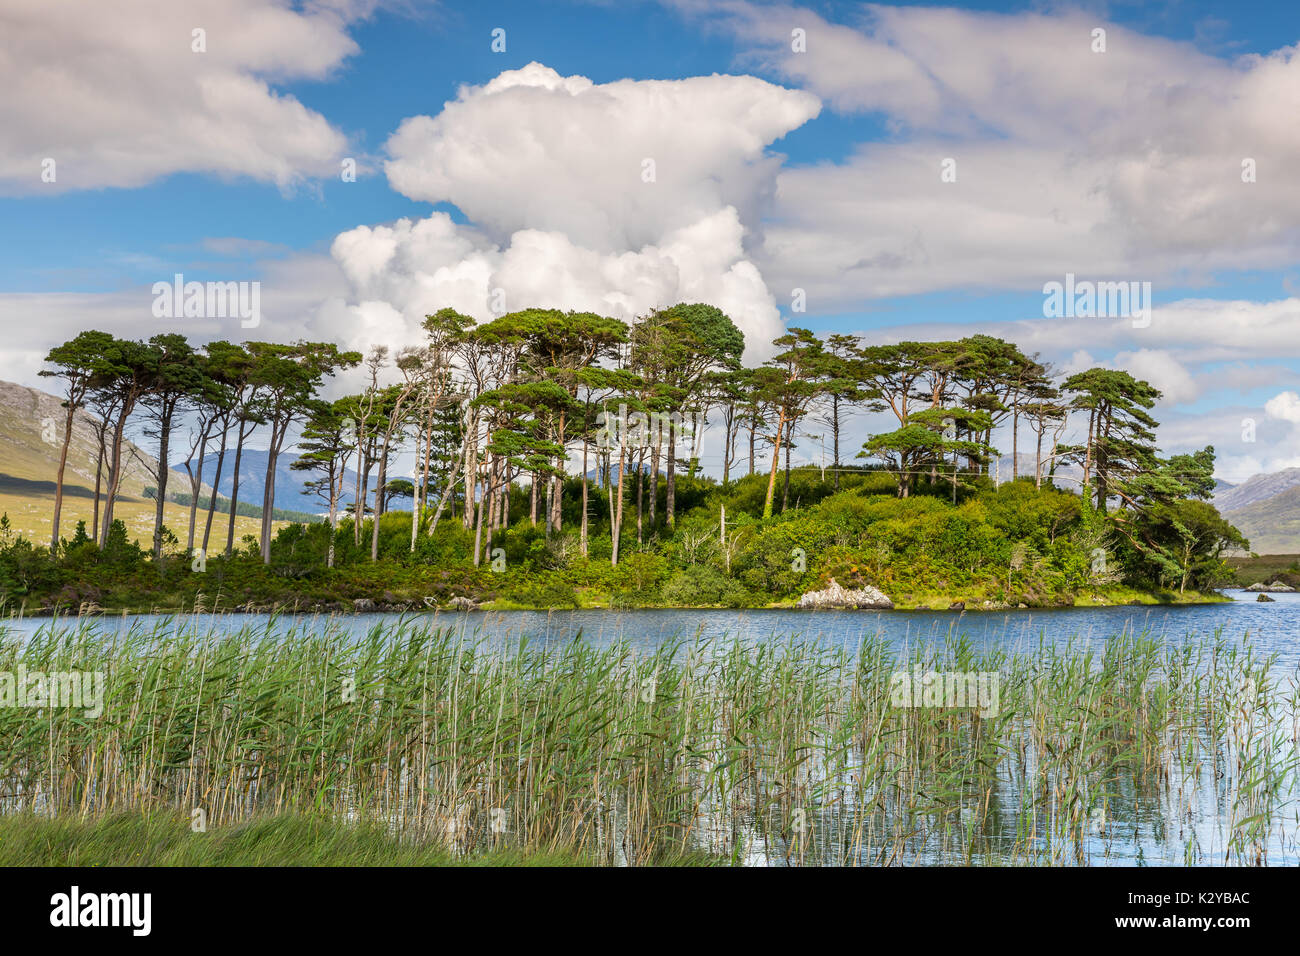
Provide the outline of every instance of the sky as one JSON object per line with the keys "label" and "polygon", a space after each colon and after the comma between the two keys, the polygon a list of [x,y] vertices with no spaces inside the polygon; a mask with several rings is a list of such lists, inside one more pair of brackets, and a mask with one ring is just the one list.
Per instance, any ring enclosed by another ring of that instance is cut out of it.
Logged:
{"label": "sky", "polygon": [[[720,305],[746,334],[746,363],[761,363],[785,327],[861,334],[869,343],[998,334],[1066,373],[1094,366],[1123,368],[1161,388],[1159,443],[1168,455],[1214,444],[1225,481],[1300,464],[1300,3],[1190,2],[895,4],[712,2],[461,3],[414,0],[117,0],[0,0],[0,320],[6,333],[0,377],[36,386],[47,349],[89,327],[137,338],[178,330],[196,339],[332,340],[356,349],[418,342],[421,317],[447,305],[486,320],[495,306],[587,309],[627,319],[681,300]],[[257,326],[235,317],[158,315],[155,283],[259,282]],[[1050,314],[1048,284],[1123,283],[1132,301]],[[844,458],[885,422],[862,413],[849,424]],[[802,460],[821,461],[821,427],[810,421],[799,446]]]}

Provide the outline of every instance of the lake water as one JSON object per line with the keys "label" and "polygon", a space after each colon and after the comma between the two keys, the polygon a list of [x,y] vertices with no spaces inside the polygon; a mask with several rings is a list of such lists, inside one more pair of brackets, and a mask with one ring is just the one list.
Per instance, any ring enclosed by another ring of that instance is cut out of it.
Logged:
{"label": "lake water", "polygon": [[[1300,682],[1300,594],[1276,593],[1272,602],[1259,603],[1254,593],[1232,592],[1232,602],[1208,605],[951,612],[805,611],[779,610],[587,610],[353,615],[331,618],[330,626],[363,635],[373,628],[403,617],[454,628],[469,640],[508,643],[525,636],[533,646],[566,643],[578,637],[599,646],[621,641],[646,649],[676,638],[730,638],[748,642],[793,639],[851,647],[874,637],[899,649],[964,637],[978,649],[1002,648],[1031,654],[1042,644],[1105,640],[1120,633],[1143,634],[1175,645],[1220,637],[1236,645],[1249,644],[1259,656],[1275,656],[1272,676],[1290,688]],[[1100,865],[1176,865],[1225,861],[1234,825],[1246,811],[1238,809],[1239,777],[1250,772],[1241,762],[1240,751],[1218,741],[1202,742],[1190,767],[1175,768],[1177,757],[1171,748],[1165,771],[1117,781],[1103,830],[1086,838],[1078,861]],[[1006,849],[1029,842],[1039,849],[1051,845],[1048,824],[1024,803],[1024,779],[1007,766],[989,798],[999,808],[970,836],[958,825],[942,821],[907,841],[907,856],[890,862],[941,863],[1018,862]],[[1280,774],[1271,795],[1269,832],[1259,840],[1271,864],[1300,864],[1300,785],[1294,768],[1300,718],[1290,713],[1274,715],[1278,735],[1268,747],[1291,768]],[[852,773],[822,778],[827,792],[839,795],[818,813],[819,837],[811,862],[882,862],[880,846],[859,848],[865,816],[845,794],[851,794]],[[313,628],[313,616],[229,614],[178,619],[157,615],[103,616],[90,624],[106,637],[130,627],[151,631],[160,620],[228,631],[248,626],[274,633],[293,626]],[[788,863],[788,848],[774,843],[758,823],[728,832],[742,843],[741,859],[754,865]],[[0,621],[0,629],[27,635],[52,624],[48,617]],[[1053,862],[1076,862],[1052,855]]]}
{"label": "lake water", "polygon": [[[878,637],[894,646],[942,641],[948,637],[964,636],[977,646],[1028,649],[1042,641],[1061,643],[1074,639],[1099,640],[1128,631],[1171,641],[1221,634],[1232,641],[1247,638],[1260,653],[1277,655],[1279,665],[1288,670],[1300,662],[1300,593],[1273,593],[1274,602],[1257,602],[1254,593],[1233,591],[1233,602],[1190,606],[1146,606],[953,612],[945,611],[894,611],[698,610],[660,609],[621,611],[595,609],[538,611],[429,612],[422,614],[359,614],[333,618],[333,625],[363,634],[379,623],[400,618],[433,620],[467,635],[493,641],[528,636],[530,643],[557,644],[579,637],[599,646],[621,639],[637,647],[651,647],[675,637],[728,637],[755,641],[777,637],[794,637],[852,646],[864,638]],[[214,617],[198,615],[188,619],[231,629],[246,626],[278,628],[311,620],[311,616],[233,614]],[[95,626],[104,631],[153,626],[163,615],[108,616],[97,618]],[[31,617],[4,621],[0,625],[27,634],[51,623],[49,618]]]}

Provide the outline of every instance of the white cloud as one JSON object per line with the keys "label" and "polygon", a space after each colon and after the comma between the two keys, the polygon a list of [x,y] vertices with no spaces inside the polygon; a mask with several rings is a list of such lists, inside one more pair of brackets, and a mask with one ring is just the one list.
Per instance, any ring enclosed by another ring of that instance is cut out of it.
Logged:
{"label": "white cloud", "polygon": [[[411,199],[452,203],[499,242],[522,229],[564,233],[577,244],[603,253],[641,248],[732,205],[748,227],[756,226],[759,208],[770,191],[780,159],[765,152],[773,141],[818,115],[820,103],[812,94],[783,88],[749,76],[711,76],[672,80],[625,80],[599,85],[582,76],[563,77],[542,64],[532,63],[522,69],[505,72],[483,87],[466,87],[435,116],[407,118],[386,145],[391,158],[385,167],[393,187]],[[653,182],[645,181],[647,160],[653,162]]]}
{"label": "white cloud", "polygon": [[[79,0],[5,0],[0,17],[0,163],[0,192],[18,194],[57,190],[138,186],[180,170],[242,175],[288,187],[306,177],[335,174],[347,141],[324,117],[271,87],[275,82],[327,78],[358,47],[345,31],[350,20],[369,12],[373,2],[314,2],[299,10],[277,0],[126,0],[112,3],[86,3]],[[56,182],[42,182],[42,161],[55,160]],[[204,29],[206,52],[193,52],[193,30]]]}
{"label": "white cloud", "polygon": [[1285,391],[1270,399],[1265,405],[1265,411],[1268,417],[1285,421],[1295,424],[1300,424],[1300,395],[1292,391]]}
{"label": "white cloud", "polygon": [[[389,140],[387,172],[393,187],[414,200],[455,203],[473,225],[460,225],[440,211],[423,220],[354,229],[337,236],[331,251],[353,285],[359,331],[373,328],[364,315],[382,301],[393,308],[384,321],[415,334],[421,317],[447,305],[485,320],[495,290],[503,290],[506,310],[533,306],[596,311],[627,319],[679,301],[707,301],[725,310],[747,336],[746,360],[758,361],[784,329],[774,300],[745,247],[771,192],[780,158],[766,152],[770,143],[818,114],[818,98],[746,76],[709,76],[670,81],[621,81],[601,85],[533,63],[477,87],[467,87],[437,115],[408,118]],[[645,160],[653,160],[653,176],[647,181]]]}
{"label": "white cloud", "polygon": [[1135,378],[1149,382],[1162,392],[1162,402],[1176,404],[1194,401],[1200,395],[1200,388],[1183,364],[1168,351],[1155,349],[1140,349],[1136,351],[1118,353],[1113,360],[1113,367],[1129,372]]}
{"label": "white cloud", "polygon": [[[845,161],[782,171],[773,218],[754,259],[775,287],[807,287],[811,308],[835,309],[870,299],[954,288],[1034,288],[1069,271],[1087,279],[1204,282],[1218,270],[1284,268],[1300,255],[1300,180],[1289,173],[1300,150],[1300,126],[1284,118],[1300,114],[1300,57],[1295,46],[1233,62],[1206,55],[1187,44],[1139,34],[1083,12],[1008,15],[926,7],[871,7],[851,26],[832,24],[804,8],[736,2],[688,8],[731,31],[749,48],[747,59],[822,96],[833,110],[882,115],[892,134],[888,140],[864,145]],[[795,25],[807,30],[807,53],[791,52],[790,31]],[[1091,52],[1091,30],[1107,29],[1107,52]],[[955,159],[957,182],[941,182],[940,163]],[[1258,182],[1242,182],[1242,160],[1254,160]]]}

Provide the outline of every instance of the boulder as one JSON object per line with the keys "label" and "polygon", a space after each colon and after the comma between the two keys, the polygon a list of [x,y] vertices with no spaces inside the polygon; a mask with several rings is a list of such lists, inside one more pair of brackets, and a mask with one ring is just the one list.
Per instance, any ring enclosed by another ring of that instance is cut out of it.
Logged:
{"label": "boulder", "polygon": [[892,609],[894,605],[891,599],[878,589],[869,585],[859,590],[846,589],[832,578],[825,590],[804,593],[795,606],[801,609],[825,609],[844,608],[867,609]]}
{"label": "boulder", "polygon": [[366,598],[359,598],[353,600],[354,609],[359,612],[364,611],[371,611],[375,609],[375,603],[372,599]]}
{"label": "boulder", "polygon": [[965,610],[965,602],[961,601],[953,601],[949,606],[948,610],[959,611]]}
{"label": "boulder", "polygon": [[1256,599],[1257,602],[1268,602],[1272,603],[1275,602],[1275,598],[1270,597],[1265,593],[1259,593]]}
{"label": "boulder", "polygon": [[1251,592],[1286,593],[1294,593],[1296,589],[1288,585],[1281,583],[1266,584],[1262,582],[1258,582],[1245,588],[1246,591]]}
{"label": "boulder", "polygon": [[478,603],[471,598],[460,596],[454,596],[449,599],[448,605],[451,609],[461,611],[472,611],[478,609]]}

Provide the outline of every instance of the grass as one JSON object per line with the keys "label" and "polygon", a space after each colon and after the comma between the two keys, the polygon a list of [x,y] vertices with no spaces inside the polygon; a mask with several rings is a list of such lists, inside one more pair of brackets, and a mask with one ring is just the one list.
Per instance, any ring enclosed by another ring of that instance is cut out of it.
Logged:
{"label": "grass", "polygon": [[[52,491],[31,493],[0,490],[0,512],[9,515],[15,537],[20,534],[37,545],[48,545],[51,532],[54,495]],[[129,540],[134,540],[146,549],[151,548],[156,504],[152,499],[120,498],[115,505],[114,514],[126,524]],[[70,496],[65,496],[60,521],[60,537],[72,539],[78,520],[85,520],[88,535],[92,527],[93,499]],[[189,509],[169,501],[164,506],[164,525],[174,532],[184,547],[189,524]],[[246,534],[258,535],[260,529],[260,520],[236,515],[236,543]],[[216,547],[224,547],[228,522],[228,515],[218,514],[214,519],[211,541],[217,542]],[[201,539],[206,511],[199,513],[198,538]],[[275,522],[274,528],[282,527],[286,522]]]}
{"label": "grass", "polygon": [[405,842],[375,824],[343,824],[323,818],[287,815],[254,819],[206,832],[195,832],[190,819],[176,814],[159,813],[150,815],[124,813],[91,819],[67,818],[47,819],[28,814],[0,817],[0,866],[442,866],[465,865],[516,866],[580,866],[582,859],[566,853],[528,853],[503,849],[471,857],[456,856],[443,845]]}
{"label": "grass", "polygon": [[[410,850],[464,859],[571,859],[593,864],[642,865],[715,858],[734,863],[864,863],[1077,864],[1148,859],[1207,864],[1295,862],[1299,682],[1244,642],[1217,637],[1172,644],[1125,632],[1101,643],[1078,641],[978,650],[962,638],[898,649],[866,635],[856,648],[774,637],[758,644],[676,638],[649,650],[576,641],[552,646],[467,640],[424,619],[377,623],[360,638],[329,617],[266,623],[199,617],[101,632],[91,620],[48,623],[28,639],[0,639],[0,671],[103,671],[107,683],[102,716],[68,708],[0,707],[0,814],[51,821],[50,854],[77,844],[75,826],[106,826],[124,813],[165,828],[158,853],[200,853],[177,824],[199,809],[229,847],[262,847],[267,859],[321,859],[346,832],[289,830],[279,857],[272,837],[254,839],[260,819],[300,817],[380,829],[353,836],[376,853],[407,852],[373,839],[380,831]],[[997,674],[997,712],[939,706],[901,707],[893,697],[893,674],[913,670]]]}
{"label": "grass", "polygon": [[1279,579],[1294,586],[1300,583],[1300,554],[1279,554],[1231,557],[1227,559],[1230,566],[1234,568],[1237,586],[1245,587],[1255,583],[1270,583]]}

